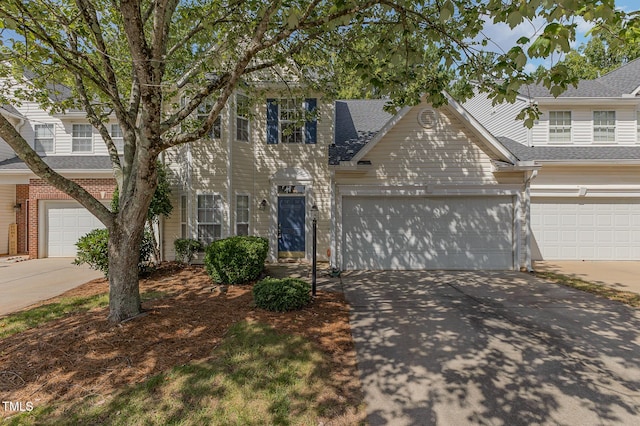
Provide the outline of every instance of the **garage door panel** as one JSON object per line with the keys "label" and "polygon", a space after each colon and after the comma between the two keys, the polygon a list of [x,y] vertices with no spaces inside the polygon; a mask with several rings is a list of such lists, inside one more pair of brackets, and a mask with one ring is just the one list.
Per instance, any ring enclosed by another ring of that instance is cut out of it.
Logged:
{"label": "garage door panel", "polygon": [[46,215],[47,257],[75,257],[77,252],[76,243],[80,237],[95,229],[101,229],[105,227],[101,222],[85,209],[74,203],[61,204],[46,206]]}
{"label": "garage door panel", "polygon": [[441,199],[437,198],[370,198],[346,197],[343,201],[343,229],[344,269],[512,269],[512,203],[510,198]]}
{"label": "garage door panel", "polygon": [[640,199],[534,199],[531,206],[531,223],[534,239],[540,253],[533,260],[640,260]]}

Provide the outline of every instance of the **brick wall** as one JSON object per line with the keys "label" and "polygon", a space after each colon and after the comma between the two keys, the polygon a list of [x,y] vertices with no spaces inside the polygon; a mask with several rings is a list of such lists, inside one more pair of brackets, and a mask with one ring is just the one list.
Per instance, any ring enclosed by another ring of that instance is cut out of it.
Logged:
{"label": "brick wall", "polygon": [[27,253],[26,235],[27,213],[27,201],[29,197],[29,185],[25,184],[18,184],[16,187],[16,203],[21,204],[21,210],[16,213],[17,233],[18,243],[17,245],[18,253]]}
{"label": "brick wall", "polygon": [[[38,239],[39,235],[38,222],[38,200],[71,200],[71,197],[40,179],[31,179],[29,185],[17,185],[16,192],[17,202],[22,202],[23,208],[21,212],[22,217],[22,224],[18,222],[19,251],[24,252],[28,252],[31,258],[38,258]],[[72,179],[99,200],[111,200],[115,186],[115,180],[110,178],[106,179],[86,178],[82,179]],[[28,200],[28,224],[26,227],[25,214],[25,204],[22,197]],[[28,226],[28,249],[25,245],[25,231]],[[23,242],[20,247],[20,240]]]}

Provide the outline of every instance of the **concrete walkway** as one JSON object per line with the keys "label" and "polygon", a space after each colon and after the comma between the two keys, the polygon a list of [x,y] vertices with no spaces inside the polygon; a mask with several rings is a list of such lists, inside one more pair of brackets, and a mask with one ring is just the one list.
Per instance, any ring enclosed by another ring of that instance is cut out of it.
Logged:
{"label": "concrete walkway", "polygon": [[90,269],[86,265],[78,266],[72,264],[73,258],[49,258],[45,259],[36,259],[15,263],[0,261],[0,315],[4,315],[38,302],[54,297],[83,283],[103,276],[101,272]]}
{"label": "concrete walkway", "polygon": [[533,268],[537,271],[547,271],[561,274],[608,286],[619,290],[635,292],[640,294],[640,261],[536,261]]}
{"label": "concrete walkway", "polygon": [[476,424],[509,425],[550,424],[557,425],[601,425],[640,424],[640,311],[583,292],[546,282],[524,273],[458,272],[349,272],[342,277],[345,294],[351,306],[351,322],[370,425],[459,425]]}

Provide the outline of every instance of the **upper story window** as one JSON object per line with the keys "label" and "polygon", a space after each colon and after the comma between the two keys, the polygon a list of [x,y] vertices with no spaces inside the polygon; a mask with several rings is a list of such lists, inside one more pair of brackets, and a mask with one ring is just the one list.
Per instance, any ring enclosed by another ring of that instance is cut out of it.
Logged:
{"label": "upper story window", "polygon": [[315,144],[317,137],[317,122],[316,113],[317,99],[313,98],[308,98],[304,100],[292,98],[285,98],[281,99],[267,99],[267,144],[290,143],[296,143]]}
{"label": "upper story window", "polygon": [[240,94],[236,94],[236,139],[240,141],[249,141],[249,100],[247,96]]}
{"label": "upper story window", "polygon": [[[202,124],[206,120],[213,106],[213,105],[210,101],[206,101],[201,103],[198,107],[197,112],[197,118]],[[211,139],[221,139],[221,118],[219,114],[215,120],[207,136]]]}
{"label": "upper story window", "polygon": [[554,143],[566,143],[571,142],[571,111],[549,111],[549,142]]}
{"label": "upper story window", "polygon": [[281,143],[304,143],[303,123],[304,111],[301,99],[281,99],[279,102],[279,118]]}
{"label": "upper story window", "polygon": [[236,235],[249,235],[249,195],[238,194],[236,197]]}
{"label": "upper story window", "polygon": [[72,152],[93,152],[92,126],[89,124],[72,124]]}
{"label": "upper story window", "polygon": [[111,124],[110,133],[111,138],[118,152],[123,152],[124,150],[124,144],[123,133],[121,128],[119,124]]}
{"label": "upper story window", "polygon": [[52,153],[54,150],[54,124],[34,124],[34,147],[37,152],[44,153]]}
{"label": "upper story window", "polygon": [[222,217],[221,196],[217,194],[203,194],[197,196],[197,238],[203,245],[207,246],[213,241],[221,238],[222,222]]}
{"label": "upper story window", "polygon": [[616,115],[615,111],[593,111],[593,138],[594,142],[615,142],[616,138],[615,134],[616,132]]}

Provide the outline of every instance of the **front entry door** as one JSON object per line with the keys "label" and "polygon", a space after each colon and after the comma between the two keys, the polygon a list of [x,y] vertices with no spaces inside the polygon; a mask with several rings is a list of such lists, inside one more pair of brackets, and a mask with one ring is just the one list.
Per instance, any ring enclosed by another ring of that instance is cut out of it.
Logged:
{"label": "front entry door", "polygon": [[305,197],[278,197],[278,257],[284,257],[303,258],[305,254]]}

